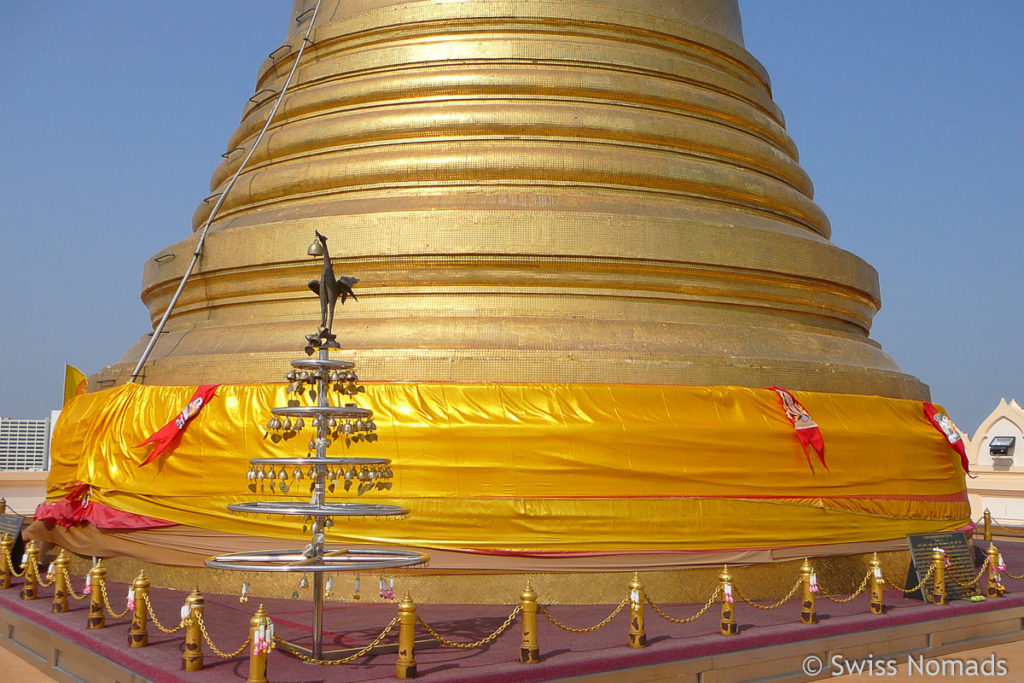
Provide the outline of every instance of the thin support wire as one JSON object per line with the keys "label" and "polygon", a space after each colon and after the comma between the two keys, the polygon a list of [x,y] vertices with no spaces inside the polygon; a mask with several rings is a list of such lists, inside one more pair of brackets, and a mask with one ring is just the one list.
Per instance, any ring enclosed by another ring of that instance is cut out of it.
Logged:
{"label": "thin support wire", "polygon": [[140,374],[164,328],[197,264],[202,252],[209,229],[216,217],[226,197],[251,158],[272,122],[290,85],[309,40],[321,2],[317,0],[306,32],[291,69],[263,127],[250,147],[246,155],[214,205],[202,230],[192,259],[171,299],[128,381],[136,382]]}

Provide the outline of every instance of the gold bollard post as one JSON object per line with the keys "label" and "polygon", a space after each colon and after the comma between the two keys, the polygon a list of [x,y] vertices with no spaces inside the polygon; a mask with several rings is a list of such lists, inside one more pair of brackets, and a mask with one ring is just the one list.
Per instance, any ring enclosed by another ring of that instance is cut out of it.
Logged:
{"label": "gold bollard post", "polygon": [[630,591],[630,625],[628,637],[628,647],[633,648],[643,648],[647,646],[644,618],[645,593],[643,584],[640,582],[638,573],[635,573],[629,585]]}
{"label": "gold bollard post", "polygon": [[14,568],[7,561],[10,556],[14,545],[14,540],[5,532],[0,539],[0,589],[9,589],[12,584],[12,572]]}
{"label": "gold bollard post", "polygon": [[935,547],[932,553],[933,578],[932,603],[939,605],[944,605],[948,604],[945,582],[945,552],[940,548]]}
{"label": "gold bollard post", "polygon": [[246,683],[268,683],[267,674],[267,666],[268,648],[263,641],[267,630],[267,614],[262,603],[250,621],[250,638],[252,642],[252,647],[249,664],[249,673]]}
{"label": "gold bollard post", "polygon": [[182,654],[181,669],[185,671],[197,671],[202,669],[204,665],[204,655],[202,647],[202,635],[199,621],[204,615],[204,599],[197,586],[187,598],[184,609],[183,621],[185,625],[185,638],[184,649]]}
{"label": "gold bollard post", "polygon": [[399,606],[399,649],[396,664],[396,677],[403,680],[416,678],[417,672],[414,652],[415,644],[416,606],[407,590]]}
{"label": "gold bollard post", "polygon": [[991,543],[992,539],[991,524],[991,516],[990,511],[986,509],[983,516],[984,518],[984,541]]}
{"label": "gold bollard post", "polygon": [[141,570],[139,575],[134,582],[132,587],[134,599],[134,608],[128,641],[131,648],[139,648],[148,646],[147,615],[148,591],[151,583]]}
{"label": "gold bollard post", "polygon": [[878,558],[877,553],[873,553],[873,556],[869,563],[871,573],[870,582],[870,591],[871,599],[869,609],[870,613],[875,614],[884,614],[885,610],[884,591],[883,587],[884,583]]}
{"label": "gold bollard post", "polygon": [[4,497],[0,497],[0,514],[4,514],[6,511],[7,503],[5,498]]}
{"label": "gold bollard post", "polygon": [[996,547],[994,543],[990,543],[989,547],[986,553],[989,561],[986,594],[987,597],[1002,597],[1006,588],[1002,585],[1000,573],[1001,565],[1001,555]]}
{"label": "gold bollard post", "polygon": [[801,578],[801,622],[805,624],[816,624],[818,621],[816,610],[815,599],[814,573],[807,558],[805,558],[800,570]]}
{"label": "gold bollard post", "polygon": [[89,578],[89,585],[90,599],[88,621],[88,630],[95,630],[105,628],[105,613],[103,595],[104,584],[106,580],[107,570],[99,561],[90,569]]}
{"label": "gold bollard post", "polygon": [[25,558],[23,562],[24,580],[23,588],[21,592],[21,600],[35,600],[38,596],[38,587],[37,583],[39,550],[35,541],[29,541],[26,547]]}
{"label": "gold bollard post", "polygon": [[67,570],[70,564],[70,559],[65,549],[62,549],[54,563],[54,591],[52,609],[52,613],[65,613],[69,611],[68,588],[68,575]]}
{"label": "gold bollard post", "polygon": [[720,633],[723,635],[734,635],[738,634],[738,626],[735,619],[734,604],[732,592],[732,577],[726,565],[723,565],[723,569],[719,576],[721,588],[721,612]]}
{"label": "gold bollard post", "polygon": [[521,595],[522,632],[521,651],[521,663],[540,663],[539,648],[537,638],[537,596],[529,582]]}

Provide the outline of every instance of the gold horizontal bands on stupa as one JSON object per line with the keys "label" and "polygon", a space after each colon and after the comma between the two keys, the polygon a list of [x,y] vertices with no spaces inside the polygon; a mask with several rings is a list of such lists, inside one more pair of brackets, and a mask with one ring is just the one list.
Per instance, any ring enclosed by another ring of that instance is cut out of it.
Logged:
{"label": "gold horizontal bands on stupa", "polygon": [[[324,0],[298,71],[267,134],[223,202],[199,263],[144,371],[145,383],[276,382],[318,319],[318,302],[305,287],[320,267],[305,251],[315,229],[327,235],[338,272],[358,277],[358,301],[338,310],[339,340],[364,377],[377,381],[550,382],[782,385],[795,389],[924,398],[928,388],[896,366],[867,334],[880,303],[876,273],[868,264],[830,243],[831,230],[771,95],[767,72],[744,48],[735,1],[667,2],[656,0],[397,2]],[[314,2],[295,2],[285,43],[263,63],[240,123],[193,219],[198,230],[263,126],[293,62]],[[195,247],[196,235],[157,253],[145,268],[143,298],[155,321],[163,313]],[[125,380],[147,338],[96,377],[105,383]]]}

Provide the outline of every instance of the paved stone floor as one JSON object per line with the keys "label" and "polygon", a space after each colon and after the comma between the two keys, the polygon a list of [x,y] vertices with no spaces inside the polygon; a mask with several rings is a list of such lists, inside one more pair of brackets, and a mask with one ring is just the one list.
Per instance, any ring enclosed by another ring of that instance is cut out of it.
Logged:
{"label": "paved stone floor", "polygon": [[[908,667],[905,663],[897,667],[898,673],[894,676],[877,676],[855,675],[833,676],[829,675],[824,679],[852,683],[858,681],[867,681],[876,683],[880,680],[891,681],[927,681],[931,683],[960,683],[971,678],[995,681],[1003,681],[1024,680],[1024,640],[1001,645],[961,652],[945,657],[946,660],[957,660],[965,662],[971,659],[981,662],[993,655],[998,659],[1004,660],[1007,674],[1000,676],[986,676],[980,675],[975,677],[931,675],[908,672]],[[48,683],[56,680],[40,672],[23,660],[12,656],[2,656],[0,660],[0,681],[8,681],[12,683]]]}
{"label": "paved stone floor", "polygon": [[896,676],[860,675],[827,676],[827,680],[841,681],[847,683],[858,681],[911,681],[935,683],[962,683],[969,680],[1006,681],[1024,681],[1024,640],[999,645],[954,653],[937,659],[946,660],[947,672],[953,672],[958,665],[951,663],[955,660],[965,663],[973,659],[980,664],[991,656],[1004,661],[1006,673],[1002,675],[986,675],[980,674],[972,676],[929,674],[928,671],[940,671],[941,662],[931,665],[925,664],[923,673],[908,670],[905,658],[897,660],[905,663],[898,665]]}

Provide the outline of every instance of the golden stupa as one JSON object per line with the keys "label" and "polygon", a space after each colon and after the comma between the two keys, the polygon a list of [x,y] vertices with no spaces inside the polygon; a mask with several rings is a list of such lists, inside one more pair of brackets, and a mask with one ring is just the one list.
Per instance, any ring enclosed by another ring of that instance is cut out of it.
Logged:
{"label": "golden stupa", "polygon": [[[335,531],[340,538],[497,553],[614,553],[807,546],[898,538],[910,532],[955,529],[970,522],[960,462],[921,408],[929,389],[899,368],[868,335],[880,301],[876,271],[831,242],[829,221],[815,202],[762,65],[745,51],[736,0],[461,0],[322,0],[306,43],[315,0],[295,0],[284,41],[260,67],[253,95],[193,219],[194,235],[159,252],[146,264],[142,296],[155,322],[165,313],[214,206],[220,202],[196,268],[136,383],[125,384],[150,337],[92,378],[91,392],[66,410],[51,498],[61,495],[57,482],[86,481],[97,501],[181,524],[241,533],[286,534],[267,522],[223,514],[224,503],[245,498],[244,461],[272,447],[254,432],[319,311],[306,286],[321,266],[305,252],[316,229],[328,237],[338,271],[359,278],[358,301],[338,310],[339,343],[370,385],[360,402],[374,410],[383,429],[374,454],[393,458],[402,474],[388,497],[412,510],[408,522],[352,525]],[[160,471],[138,468],[138,443],[186,404],[196,384],[222,383],[217,396]],[[822,430],[828,464],[804,452],[770,385],[793,391]],[[303,44],[304,52],[271,125],[231,189],[224,193],[270,113]]]}
{"label": "golden stupa", "polygon": [[[345,271],[359,276],[360,305],[345,310],[343,342],[368,378],[380,381],[497,382],[589,382],[764,386],[775,383],[792,389],[926,398],[927,388],[901,371],[867,334],[880,300],[876,273],[868,264],[831,244],[829,220],[812,200],[812,187],[772,98],[767,72],[743,47],[737,2],[626,0],[574,2],[374,2],[323,2],[306,54],[271,129],[218,212],[199,267],[145,368],[146,384],[279,381],[281,362],[289,360],[317,310],[304,285],[316,266],[304,253],[314,228],[328,235]],[[197,231],[266,119],[307,26],[291,20],[289,35],[259,70],[254,95],[193,219]],[[195,248],[195,236],[159,252],[146,266],[142,296],[155,321],[162,314]],[[99,378],[125,380],[148,336]],[[293,17],[316,3],[295,2]]]}

